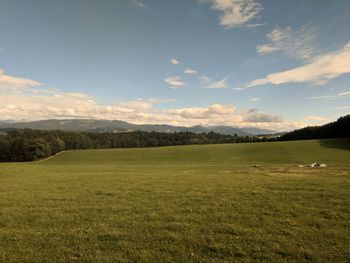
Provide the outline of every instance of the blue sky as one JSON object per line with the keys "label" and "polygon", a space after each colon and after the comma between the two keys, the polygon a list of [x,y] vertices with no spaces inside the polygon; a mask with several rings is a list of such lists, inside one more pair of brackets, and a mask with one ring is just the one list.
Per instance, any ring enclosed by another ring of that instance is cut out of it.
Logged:
{"label": "blue sky", "polygon": [[346,0],[283,1],[241,0],[80,0],[43,1],[39,0],[0,0],[0,109],[1,119],[27,120],[56,118],[87,118],[120,119],[136,123],[165,123],[179,125],[225,125],[258,127],[279,130],[287,130],[305,126],[325,123],[350,112],[350,2]]}

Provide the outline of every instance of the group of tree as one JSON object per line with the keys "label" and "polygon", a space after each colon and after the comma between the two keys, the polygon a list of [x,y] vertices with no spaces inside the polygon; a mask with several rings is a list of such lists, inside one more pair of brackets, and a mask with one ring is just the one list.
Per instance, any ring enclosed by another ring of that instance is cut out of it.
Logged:
{"label": "group of tree", "polygon": [[337,121],[333,122],[320,126],[313,126],[307,127],[290,132],[283,135],[278,139],[283,140],[299,140],[314,139],[335,138],[339,138],[350,137],[350,115],[345,115],[347,116],[340,117]]}
{"label": "group of tree", "polygon": [[153,147],[198,144],[240,143],[249,142],[268,141],[267,138],[260,139],[254,136],[246,136],[242,137],[235,135],[224,135],[212,132],[199,134],[187,132],[169,133],[151,132],[137,131],[133,132],[111,133],[96,133],[78,132],[60,131],[62,130],[48,131],[24,129],[22,130],[6,130],[0,137],[0,161],[31,161],[45,158],[64,150],[83,149],[127,148],[138,147]]}

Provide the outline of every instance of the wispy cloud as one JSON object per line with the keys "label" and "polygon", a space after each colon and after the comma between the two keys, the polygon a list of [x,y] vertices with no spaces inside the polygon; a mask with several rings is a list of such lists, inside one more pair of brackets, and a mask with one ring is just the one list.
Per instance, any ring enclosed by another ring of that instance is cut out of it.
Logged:
{"label": "wispy cloud", "polygon": [[334,109],[339,110],[349,110],[350,109],[350,105],[345,105],[347,106],[338,106]]}
{"label": "wispy cloud", "polygon": [[333,52],[327,53],[320,56],[314,59],[314,60],[303,66],[292,69],[286,71],[274,73],[270,74],[263,78],[254,80],[246,84],[245,88],[249,88],[257,86],[266,84],[270,84],[299,83],[303,83],[307,82],[313,85],[323,85],[327,83],[331,80],[336,78],[342,75],[350,72],[350,41],[342,48]]}
{"label": "wispy cloud", "polygon": [[131,0],[132,4],[137,7],[142,8],[146,8],[149,6],[147,5],[141,1],[139,0]]}
{"label": "wispy cloud", "polygon": [[199,72],[190,68],[188,68],[183,72],[186,74],[193,74],[191,75],[196,74]]}
{"label": "wispy cloud", "polygon": [[180,77],[179,76],[175,76],[173,77],[169,77],[163,80],[170,86],[170,88],[176,89],[181,88],[187,85],[186,84],[186,83],[182,81]]}
{"label": "wispy cloud", "polygon": [[233,87],[232,90],[239,91],[241,91],[247,89],[241,86],[235,86],[237,87]]}
{"label": "wispy cloud", "polygon": [[180,63],[177,59],[174,58],[170,60],[170,62],[171,64],[176,65]]}
{"label": "wispy cloud", "polygon": [[211,80],[208,76],[200,76],[199,79],[201,83],[201,85],[205,86],[205,88],[210,89],[222,89],[227,87],[227,78],[224,78],[220,80],[216,81]]}
{"label": "wispy cloud", "polygon": [[256,102],[261,101],[261,98],[257,97],[255,97],[251,98],[252,103],[253,102]]}
{"label": "wispy cloud", "polygon": [[350,97],[350,91],[346,91],[348,92],[344,92],[333,95],[326,95],[320,96],[310,97],[310,99],[330,99],[341,98]]}
{"label": "wispy cloud", "polygon": [[328,122],[329,120],[328,118],[320,116],[310,116],[303,118],[307,121],[311,121],[313,123],[322,124]]}
{"label": "wispy cloud", "polygon": [[256,18],[263,8],[261,4],[253,0],[205,0],[201,2],[211,3],[213,9],[222,13],[219,17],[219,23],[227,29],[231,28],[240,27],[249,27],[253,25],[256,27],[258,23],[252,24],[251,21]]}
{"label": "wispy cloud", "polygon": [[294,30],[291,26],[284,28],[277,28],[272,31],[266,35],[268,41],[264,44],[256,46],[257,53],[264,55],[270,53],[277,51],[285,51],[291,56],[299,58],[306,59],[310,58],[315,52],[314,48],[316,40],[316,27],[305,26],[298,30]]}

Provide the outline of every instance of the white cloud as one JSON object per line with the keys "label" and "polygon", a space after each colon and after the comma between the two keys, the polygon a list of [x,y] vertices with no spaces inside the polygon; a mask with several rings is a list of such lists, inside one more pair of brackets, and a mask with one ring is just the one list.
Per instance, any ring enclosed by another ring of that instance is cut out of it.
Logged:
{"label": "white cloud", "polygon": [[237,87],[233,87],[232,90],[239,91],[245,90],[246,88],[239,86],[235,86]]}
{"label": "white cloud", "polygon": [[180,63],[177,59],[174,58],[170,60],[170,62],[171,64],[176,65]]}
{"label": "white cloud", "polygon": [[[176,99],[164,99],[154,98],[150,98],[146,100],[153,103],[167,103],[176,102]],[[145,99],[140,98],[140,99],[137,100],[141,100],[141,101]]]}
{"label": "white cloud", "polygon": [[328,118],[320,116],[307,116],[309,117],[305,117],[305,120],[313,122],[319,124],[328,122],[329,120]]}
{"label": "white cloud", "polygon": [[38,94],[38,95],[40,94],[42,95],[47,94],[45,95],[52,94],[56,94],[59,92],[55,89],[51,88],[38,89],[40,88],[28,88],[27,91],[33,94]]}
{"label": "white cloud", "polygon": [[272,31],[266,35],[268,43],[263,44],[256,47],[257,52],[260,54],[266,54],[277,51],[282,50],[286,51],[289,55],[295,57],[305,59],[309,58],[315,53],[314,48],[316,41],[316,27],[305,26],[298,30],[295,30],[291,27],[281,28],[277,28]]}
{"label": "white cloud", "polygon": [[199,72],[190,68],[188,68],[183,72],[186,74],[196,74]]}
{"label": "white cloud", "polygon": [[177,76],[173,77],[169,77],[163,80],[170,86],[170,88],[176,89],[181,88],[187,85],[186,84],[186,83],[182,81],[180,77]]}
{"label": "white cloud", "polygon": [[[23,120],[58,119],[86,118],[99,119],[121,120],[139,124],[145,123],[154,124],[165,124],[187,126],[191,126],[200,124],[207,125],[226,125],[238,127],[253,127],[278,130],[288,130],[303,127],[307,125],[307,123],[295,121],[284,121],[281,117],[268,114],[252,109],[238,111],[234,105],[211,104],[205,107],[169,108],[156,109],[154,104],[174,102],[176,100],[153,98],[119,102],[113,105],[100,104],[92,97],[85,93],[61,92],[51,88],[42,88],[40,82],[14,77],[10,77],[11,82],[6,78],[6,89],[0,89],[0,113],[1,119]],[[175,82],[176,85],[182,84]],[[175,80],[181,82],[181,80],[177,79]]]}
{"label": "white cloud", "polygon": [[207,107],[194,107],[174,109],[167,110],[167,115],[169,115],[171,120],[181,120],[179,125],[195,125],[199,124],[206,125],[221,125],[239,127],[253,127],[257,128],[270,129],[278,131],[292,130],[310,125],[308,123],[299,121],[284,121],[282,117],[263,113],[255,109],[252,109],[237,111],[236,107],[231,105],[226,105],[214,104]]}
{"label": "white cloud", "polygon": [[[262,5],[253,0],[207,0],[203,2],[209,2],[212,4],[212,8],[221,12],[219,19],[220,25],[224,26],[226,29],[238,27],[244,27],[244,26],[248,27],[253,24],[248,24],[259,14],[262,9]],[[254,24],[255,27],[259,24]]]}
{"label": "white cloud", "polygon": [[347,106],[338,106],[334,109],[339,110],[346,110],[350,109],[350,105],[345,105]]}
{"label": "white cloud", "polygon": [[247,109],[249,110],[242,111],[242,115],[244,123],[245,122],[258,122],[277,123],[281,123],[283,122],[283,118],[279,116],[276,116],[268,114],[263,113],[256,109]]}
{"label": "white cloud", "polygon": [[210,105],[207,107],[193,107],[187,108],[173,109],[167,110],[168,114],[173,115],[179,116],[183,118],[196,119],[220,118],[221,118],[225,116],[230,116],[234,113],[236,109],[234,106],[228,105],[212,104],[214,105]]}
{"label": "white cloud", "polygon": [[258,97],[255,97],[251,98],[252,103],[253,102],[257,102],[261,100],[262,99]]}
{"label": "white cloud", "polygon": [[2,119],[26,120],[80,118],[107,119],[121,120],[139,124],[143,123],[158,124],[163,123],[174,125],[191,126],[200,124],[207,125],[230,125],[240,127],[247,127],[247,126],[278,129],[286,130],[292,124],[289,122],[282,122],[280,117],[262,113],[256,110],[249,110],[237,112],[236,107],[232,105],[213,104],[206,107],[195,107],[181,108],[159,109],[154,108],[155,103],[169,102],[174,100],[162,100],[155,98],[120,102],[114,105],[105,105],[97,103],[91,96],[81,93],[60,93],[44,95],[40,95],[23,92],[19,93],[14,93],[0,96],[0,115]]}
{"label": "white cloud", "polygon": [[147,111],[151,109],[152,108],[154,103],[148,100],[138,100],[134,101],[126,101],[118,103],[117,105],[122,108],[135,110],[138,111]]}
{"label": "white cloud", "polygon": [[43,84],[39,82],[29,79],[17,77],[6,75],[3,69],[0,69],[0,90],[9,89],[13,90],[16,89],[22,89],[30,87],[35,87],[42,86]]}
{"label": "white cloud", "polygon": [[350,91],[348,91],[346,92],[339,93],[338,92],[337,97],[346,97],[350,96]]}
{"label": "white cloud", "polygon": [[259,45],[256,47],[257,51],[257,53],[261,54],[265,54],[270,53],[274,51],[280,50],[281,49],[275,46],[270,46],[265,44],[263,45]]}
{"label": "white cloud", "polygon": [[227,86],[226,81],[227,79],[225,78],[223,79],[215,82],[211,82],[207,87],[209,89],[219,89],[226,88]]}
{"label": "white cloud", "polygon": [[333,95],[326,95],[320,96],[310,97],[310,99],[332,99],[339,98],[350,97],[350,91],[346,91],[348,92],[344,92]]}
{"label": "white cloud", "polygon": [[146,8],[149,6],[145,4],[141,1],[139,0],[133,0],[131,1],[134,6],[142,8]]}
{"label": "white cloud", "polygon": [[206,107],[195,107],[181,108],[159,109],[154,108],[155,103],[150,100],[141,100],[124,102],[120,102],[114,105],[107,105],[99,104],[92,98],[86,94],[76,93],[61,93],[47,96],[39,95],[30,95],[29,94],[0,96],[0,114],[3,119],[26,120],[83,118],[121,120],[139,124],[145,123],[154,124],[165,124],[187,126],[191,126],[200,124],[205,125],[229,125],[237,127],[253,127],[280,130],[286,130],[303,127],[307,125],[306,123],[289,121],[283,121],[281,117],[263,113],[256,110],[237,111],[235,106],[231,105],[212,104]]}
{"label": "white cloud", "polygon": [[350,42],[340,49],[334,52],[328,53],[318,57],[309,63],[303,66],[292,69],[286,71],[274,73],[268,75],[264,78],[254,80],[250,82],[246,85],[246,89],[260,85],[271,84],[298,83],[302,83],[306,82],[310,83],[314,85],[322,85],[339,76],[350,72]]}
{"label": "white cloud", "polygon": [[214,81],[212,80],[207,76],[200,76],[199,79],[201,83],[201,85],[205,86],[208,89],[222,89],[227,87],[227,82],[226,84],[227,78],[224,78],[218,81]]}
{"label": "white cloud", "polygon": [[121,102],[114,105],[108,105],[98,104],[90,95],[79,93],[59,93],[47,95],[37,95],[25,93],[0,96],[0,114],[3,119],[26,120],[80,118],[107,119],[114,120],[121,120],[139,124],[145,123],[154,124],[166,123],[172,125],[191,126],[200,124],[205,125],[229,125],[239,127],[252,127],[281,130],[297,128],[305,126],[307,124],[297,122],[283,121],[281,117],[262,113],[256,110],[251,110],[237,111],[235,106],[231,105],[212,104],[206,107],[195,107],[181,108],[159,109],[154,108],[155,103],[163,102],[163,100],[155,99],[139,99],[135,101]]}
{"label": "white cloud", "polygon": [[48,119],[55,118],[59,119],[66,118],[85,118],[108,119],[115,119],[139,123],[151,121],[159,117],[157,112],[153,108],[155,103],[159,103],[160,99],[150,99],[120,102],[114,105],[107,105],[99,104],[89,95],[81,93],[59,93],[47,95],[40,95],[23,93],[18,93],[0,96],[0,114],[1,118],[6,119],[23,120],[21,119],[29,120]]}

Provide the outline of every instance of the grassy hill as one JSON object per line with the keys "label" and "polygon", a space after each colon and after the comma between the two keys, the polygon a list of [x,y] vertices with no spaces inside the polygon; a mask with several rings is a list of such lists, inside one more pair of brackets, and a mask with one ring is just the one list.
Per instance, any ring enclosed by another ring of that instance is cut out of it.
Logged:
{"label": "grassy hill", "polygon": [[350,148],[350,139],[332,139],[328,140],[318,140],[283,142],[258,143],[238,144],[204,145],[177,146],[171,147],[125,149],[91,150],[68,151],[46,163],[59,164],[59,163],[70,164],[94,165],[102,163],[106,164],[123,165],[137,164],[154,165],[162,165],[166,164],[179,165],[232,165],[277,164],[307,164],[313,162],[324,162],[328,164],[350,164],[349,152]]}
{"label": "grassy hill", "polygon": [[[348,262],[350,258],[350,165],[350,139],[266,143],[167,147],[159,148],[68,151],[48,160],[30,163],[0,163],[0,262],[228,262],[310,262]],[[297,163],[324,162],[330,165],[326,168],[298,168]],[[252,166],[257,163],[262,167],[257,169]]]}

